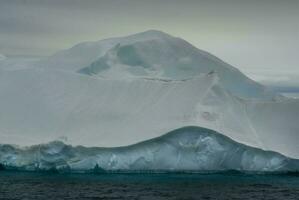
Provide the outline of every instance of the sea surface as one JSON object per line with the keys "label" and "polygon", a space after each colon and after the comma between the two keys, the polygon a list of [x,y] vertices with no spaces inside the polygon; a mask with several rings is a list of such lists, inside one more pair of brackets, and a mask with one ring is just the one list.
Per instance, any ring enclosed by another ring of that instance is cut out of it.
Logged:
{"label": "sea surface", "polygon": [[227,174],[124,174],[69,174],[39,173],[0,171],[0,199],[26,199],[30,200],[35,199],[101,199],[126,199],[130,200],[139,199],[157,200],[170,199],[186,200],[199,199],[224,199],[231,200],[235,199],[250,200],[248,199],[256,200],[260,199],[267,200],[287,200],[291,199],[295,200],[299,200],[299,179],[298,175],[259,175],[237,174],[225,173]]}

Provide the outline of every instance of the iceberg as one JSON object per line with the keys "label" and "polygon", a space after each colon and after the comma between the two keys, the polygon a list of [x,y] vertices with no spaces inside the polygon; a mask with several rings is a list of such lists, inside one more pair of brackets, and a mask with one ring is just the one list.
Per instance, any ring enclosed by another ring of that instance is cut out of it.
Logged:
{"label": "iceberg", "polygon": [[237,69],[208,53],[198,49],[184,40],[159,31],[152,30],[124,37],[107,39],[95,42],[84,42],[40,60],[20,63],[12,62],[0,62],[0,139],[2,144],[14,144],[22,146],[30,146],[55,140],[59,138],[66,138],[67,143],[73,145],[111,147],[126,146],[158,137],[170,131],[181,127],[196,126],[212,129],[230,138],[239,143],[267,151],[273,151],[278,152],[288,157],[299,158],[299,101],[287,98],[275,93],[264,86],[249,79]]}
{"label": "iceberg", "polygon": [[129,171],[137,172],[158,171],[213,171],[234,170],[254,172],[286,172],[299,170],[299,160],[292,159],[275,152],[269,151],[265,151],[238,143],[223,135],[212,130],[199,127],[184,127],[179,129],[172,131],[162,136],[128,146],[111,148],[89,147],[67,145],[62,142],[58,141],[23,148],[10,145],[0,145],[0,162],[6,169],[17,169],[33,171],[38,170],[54,170],[72,172],[90,172],[94,170],[98,172]]}

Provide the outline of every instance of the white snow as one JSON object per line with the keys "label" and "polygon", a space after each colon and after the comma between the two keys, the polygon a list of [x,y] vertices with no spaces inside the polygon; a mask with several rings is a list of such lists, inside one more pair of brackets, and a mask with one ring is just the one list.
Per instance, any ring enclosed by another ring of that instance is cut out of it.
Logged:
{"label": "white snow", "polygon": [[[195,78],[182,81],[177,81],[153,79],[133,79],[111,80],[94,78],[76,73],[71,73],[52,70],[34,69],[13,71],[3,71],[0,75],[0,108],[1,112],[0,119],[0,131],[1,143],[13,143],[25,145],[31,145],[54,140],[62,136],[67,137],[72,144],[91,146],[122,146],[138,142],[161,135],[168,131],[184,126],[192,125],[210,128],[225,134],[238,142],[269,150],[274,150],[294,157],[298,156],[298,137],[296,133],[299,105],[297,101],[293,103],[286,101],[269,103],[239,99],[224,90],[219,84],[217,74],[206,74]],[[275,117],[286,125],[271,120]],[[272,126],[272,123],[280,125],[283,129]],[[284,106],[275,112],[279,105]],[[260,121],[255,115],[263,117]]]}
{"label": "white snow", "polygon": [[240,97],[249,98],[260,98],[271,99],[277,96],[261,85],[251,80],[245,76],[238,70],[214,56],[193,46],[181,38],[174,37],[159,31],[151,30],[126,37],[108,39],[97,42],[89,42],[81,43],[67,50],[61,51],[54,55],[40,62],[40,66],[47,68],[71,71],[78,71],[85,74],[94,75],[111,79],[127,79],[131,77],[149,77],[174,79],[177,80],[195,77],[203,73],[207,73],[214,71],[218,73],[222,86],[232,93]]}

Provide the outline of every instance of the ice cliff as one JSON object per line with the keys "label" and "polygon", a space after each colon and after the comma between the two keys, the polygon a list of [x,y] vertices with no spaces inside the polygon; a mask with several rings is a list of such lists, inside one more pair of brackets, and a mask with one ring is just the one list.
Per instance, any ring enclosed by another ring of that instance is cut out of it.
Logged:
{"label": "ice cliff", "polygon": [[260,172],[282,172],[299,170],[299,160],[291,159],[275,152],[265,151],[247,146],[236,142],[223,135],[212,130],[198,127],[185,127],[170,132],[162,136],[136,144],[124,147],[106,148],[75,146],[67,145],[58,141],[22,148],[9,145],[0,145],[0,161],[7,169],[36,170],[48,170],[90,172],[95,169],[97,172],[112,171],[169,171],[201,171],[212,170],[210,171],[234,170]]}

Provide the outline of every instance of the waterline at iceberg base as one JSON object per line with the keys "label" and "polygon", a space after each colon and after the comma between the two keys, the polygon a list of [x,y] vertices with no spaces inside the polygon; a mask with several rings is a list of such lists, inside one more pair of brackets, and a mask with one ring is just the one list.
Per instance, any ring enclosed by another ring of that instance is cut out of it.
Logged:
{"label": "waterline at iceberg base", "polygon": [[276,152],[270,151],[266,151],[241,144],[215,131],[204,128],[191,126],[174,130],[162,136],[132,145],[128,146],[108,148],[95,147],[73,146],[65,144],[59,141],[55,141],[45,144],[35,145],[27,147],[21,147],[5,144],[0,145],[0,163],[4,169],[12,169],[30,171],[54,170],[58,172],[115,172],[119,171],[134,172],[175,172],[179,171],[192,172],[202,172],[217,171],[236,170],[246,172],[295,172],[299,170],[299,160],[290,158]]}

